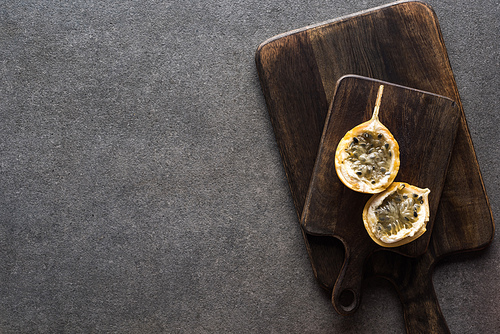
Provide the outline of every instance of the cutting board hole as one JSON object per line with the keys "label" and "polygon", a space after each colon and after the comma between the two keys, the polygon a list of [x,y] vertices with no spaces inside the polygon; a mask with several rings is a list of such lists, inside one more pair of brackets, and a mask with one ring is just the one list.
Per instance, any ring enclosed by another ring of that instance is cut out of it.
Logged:
{"label": "cutting board hole", "polygon": [[349,312],[353,310],[356,306],[356,300],[354,291],[350,290],[351,289],[347,289],[343,291],[342,291],[340,295],[339,300],[340,305],[345,312]]}

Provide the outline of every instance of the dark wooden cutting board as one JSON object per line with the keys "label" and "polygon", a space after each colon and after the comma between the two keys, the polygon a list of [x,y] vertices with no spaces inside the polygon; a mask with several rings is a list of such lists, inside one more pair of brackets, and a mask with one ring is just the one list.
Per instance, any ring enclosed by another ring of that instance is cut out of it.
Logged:
{"label": "dark wooden cutting board", "polygon": [[341,240],[346,250],[346,254],[342,271],[335,285],[332,298],[333,305],[341,313],[346,311],[339,302],[344,291],[348,291],[353,295],[354,301],[347,309],[352,312],[357,308],[361,289],[363,265],[367,256],[378,249],[385,249],[372,241],[365,229],[362,218],[363,208],[371,195],[356,192],[344,186],[336,174],[334,160],[337,145],[347,131],[370,119],[372,115],[379,86],[384,86],[379,115],[379,119],[391,132],[398,142],[400,155],[400,165],[398,174],[395,180],[431,190],[429,197],[430,219],[427,225],[427,231],[418,239],[406,245],[389,249],[401,254],[414,257],[421,255],[426,251],[429,241],[443,186],[461,112],[454,101],[442,96],[369,78],[351,75],[342,77],[338,83],[326,121],[301,220],[302,227],[308,234],[333,236]]}
{"label": "dark wooden cutting board", "polygon": [[[461,116],[449,166],[434,224],[428,251],[418,258],[411,258],[387,251],[376,251],[366,262],[367,275],[378,275],[386,278],[394,284],[402,301],[408,333],[434,332],[439,334],[448,332],[433,290],[431,277],[433,268],[437,261],[450,254],[484,248],[491,243],[494,231],[494,223],[460,99],[436,16],[432,9],[423,3],[410,1],[391,4],[339,19],[276,36],[260,45],[256,54],[257,69],[298,217],[301,216],[329,105],[332,99],[337,80],[344,75],[355,74],[370,77],[442,95],[457,102]],[[334,237],[312,235],[303,231],[304,239],[311,261],[313,273],[323,287],[332,291],[344,261],[344,249],[342,243]]]}

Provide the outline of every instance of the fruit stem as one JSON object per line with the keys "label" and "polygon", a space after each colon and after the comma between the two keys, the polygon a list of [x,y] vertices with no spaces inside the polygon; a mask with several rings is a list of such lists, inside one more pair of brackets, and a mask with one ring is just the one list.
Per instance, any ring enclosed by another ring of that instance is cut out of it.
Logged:
{"label": "fruit stem", "polygon": [[384,85],[380,85],[378,91],[375,105],[373,113],[372,119],[378,119],[378,115],[381,102],[382,95],[383,93]]}

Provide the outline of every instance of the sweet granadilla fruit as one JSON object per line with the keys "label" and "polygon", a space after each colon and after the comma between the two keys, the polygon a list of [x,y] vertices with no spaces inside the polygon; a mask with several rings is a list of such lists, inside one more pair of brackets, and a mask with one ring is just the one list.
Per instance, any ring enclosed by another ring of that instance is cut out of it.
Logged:
{"label": "sweet granadilla fruit", "polygon": [[394,182],[391,186],[381,193],[373,195],[366,204],[363,211],[363,219],[365,228],[372,239],[378,244],[384,247],[397,247],[408,243],[420,237],[426,230],[426,226],[429,219],[429,206],[428,201],[429,189],[423,189],[401,182]]}
{"label": "sweet granadilla fruit", "polygon": [[373,194],[382,192],[393,182],[398,172],[400,164],[399,151],[399,145],[389,130],[380,122],[378,117],[384,86],[380,84],[373,114],[370,120],[359,125],[347,132],[338,144],[335,156],[335,168],[338,176],[343,184],[354,191]]}

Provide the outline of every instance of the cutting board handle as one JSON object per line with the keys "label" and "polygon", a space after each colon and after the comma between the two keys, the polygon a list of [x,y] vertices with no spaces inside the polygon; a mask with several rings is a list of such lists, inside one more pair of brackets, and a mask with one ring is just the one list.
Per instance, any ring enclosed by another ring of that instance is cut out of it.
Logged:
{"label": "cutting board handle", "polygon": [[414,288],[419,288],[419,290],[412,290],[406,289],[399,294],[402,302],[404,314],[406,330],[408,334],[434,333],[439,334],[449,334],[451,333],[447,325],[438,303],[432,284],[430,280],[424,284],[414,286]]}
{"label": "cutting board handle", "polygon": [[351,255],[348,249],[346,249],[346,256],[340,273],[334,286],[332,294],[332,303],[338,314],[346,316],[355,313],[359,306],[361,298],[361,291],[363,276],[363,270],[364,262],[368,254],[364,250]]}
{"label": "cutting board handle", "polygon": [[433,261],[432,257],[427,253],[416,265],[416,270],[413,270],[410,278],[402,281],[396,288],[402,303],[407,334],[433,333],[440,334],[451,334],[441,310],[437,299],[432,281]]}

